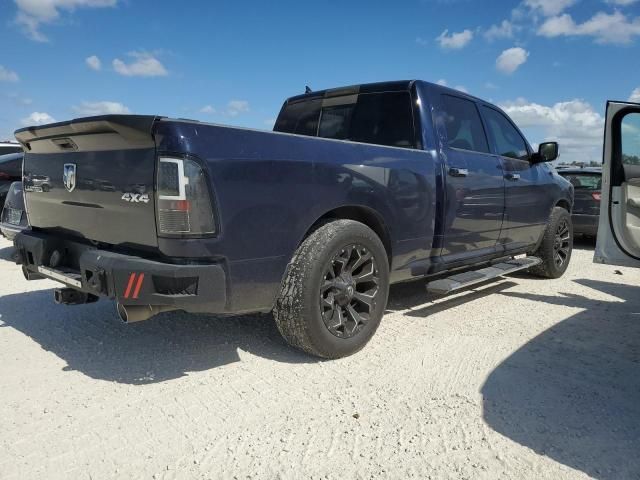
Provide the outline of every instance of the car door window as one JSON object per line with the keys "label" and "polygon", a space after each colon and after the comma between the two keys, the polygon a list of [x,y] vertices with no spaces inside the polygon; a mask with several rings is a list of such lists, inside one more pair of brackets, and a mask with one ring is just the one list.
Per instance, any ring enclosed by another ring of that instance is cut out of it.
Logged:
{"label": "car door window", "polygon": [[489,153],[487,140],[478,110],[474,102],[461,98],[450,95],[441,95],[444,119],[447,136],[447,143],[449,147],[458,149]]}
{"label": "car door window", "polygon": [[527,159],[529,155],[525,141],[510,121],[501,113],[489,107],[483,106],[483,112],[487,125],[489,133],[497,150],[496,153],[504,157],[519,159]]}
{"label": "car door window", "polygon": [[636,113],[631,113],[624,116],[621,123],[621,139],[622,161],[623,165],[640,165],[640,114]]}

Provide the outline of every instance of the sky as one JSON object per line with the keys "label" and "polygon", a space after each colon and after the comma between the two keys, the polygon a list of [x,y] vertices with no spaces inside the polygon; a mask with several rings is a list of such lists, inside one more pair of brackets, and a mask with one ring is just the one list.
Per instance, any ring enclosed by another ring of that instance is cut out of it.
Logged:
{"label": "sky", "polygon": [[314,90],[369,82],[415,78],[445,84],[502,106],[523,130],[532,145],[547,140],[560,141],[561,161],[601,161],[605,100],[640,100],[640,0],[428,0],[362,1],[337,0],[310,2],[282,0],[278,2],[203,0],[0,0],[0,140],[12,137],[16,128],[102,113],[156,114],[270,130],[284,99],[304,92],[306,84]]}

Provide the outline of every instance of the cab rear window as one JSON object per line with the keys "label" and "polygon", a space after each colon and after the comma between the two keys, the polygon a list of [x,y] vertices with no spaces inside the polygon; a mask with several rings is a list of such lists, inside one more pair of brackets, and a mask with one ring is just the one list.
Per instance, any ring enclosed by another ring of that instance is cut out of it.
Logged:
{"label": "cab rear window", "polygon": [[415,149],[415,139],[412,106],[409,92],[382,92],[324,99],[313,99],[285,105],[274,127],[275,131],[373,144]]}

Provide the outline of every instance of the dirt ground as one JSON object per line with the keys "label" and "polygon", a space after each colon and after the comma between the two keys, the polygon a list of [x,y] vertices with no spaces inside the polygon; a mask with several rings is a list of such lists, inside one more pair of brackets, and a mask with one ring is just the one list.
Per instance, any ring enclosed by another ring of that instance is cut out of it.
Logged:
{"label": "dirt ground", "polygon": [[423,282],[393,286],[387,315],[372,342],[360,354],[338,361],[318,361],[286,347],[269,316],[219,318],[172,313],[135,325],[120,324],[109,301],[74,307],[56,306],[52,298],[53,281],[25,282],[18,267],[10,261],[11,244],[0,239],[0,479],[220,478],[453,479],[640,479],[640,271],[592,264],[592,244],[579,244],[567,274],[561,280],[541,280],[521,275],[440,300],[426,295]]}

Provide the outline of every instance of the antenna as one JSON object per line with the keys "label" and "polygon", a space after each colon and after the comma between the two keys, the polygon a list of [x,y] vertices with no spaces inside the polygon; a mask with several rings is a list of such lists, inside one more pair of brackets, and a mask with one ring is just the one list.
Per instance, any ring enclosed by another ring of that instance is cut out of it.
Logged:
{"label": "antenna", "polygon": [[305,94],[307,94],[312,93],[312,89],[307,85],[306,87],[305,85]]}

